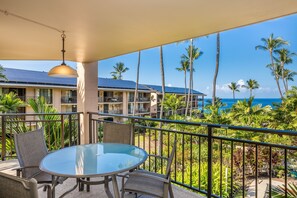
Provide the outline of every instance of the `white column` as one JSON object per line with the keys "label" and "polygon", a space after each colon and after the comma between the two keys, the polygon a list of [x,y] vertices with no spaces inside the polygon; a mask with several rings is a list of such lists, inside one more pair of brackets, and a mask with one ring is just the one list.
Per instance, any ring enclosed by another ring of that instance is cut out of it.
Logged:
{"label": "white column", "polygon": [[82,144],[86,144],[89,143],[89,116],[86,112],[98,112],[98,62],[92,62],[90,63],[77,63],[77,70],[78,74],[77,83],[77,106],[78,112],[83,112],[83,116],[82,114],[80,118],[81,122],[80,124],[81,132],[80,130],[81,142]]}
{"label": "white column", "polygon": [[53,99],[53,107],[54,107],[56,108],[58,112],[62,112],[61,109],[61,89],[52,89],[53,97],[52,95]]}

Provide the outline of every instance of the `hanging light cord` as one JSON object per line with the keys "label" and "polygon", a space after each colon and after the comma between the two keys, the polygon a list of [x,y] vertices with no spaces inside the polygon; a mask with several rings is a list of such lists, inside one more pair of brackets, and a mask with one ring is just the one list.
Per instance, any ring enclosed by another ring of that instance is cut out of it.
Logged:
{"label": "hanging light cord", "polygon": [[12,16],[14,16],[12,17],[18,18],[22,20],[30,22],[44,27],[57,31],[60,33],[64,34],[64,31],[59,29],[45,24],[31,19],[29,19],[25,17],[9,12],[6,10],[0,9],[0,13],[1,11],[4,15],[9,16],[7,15]]}
{"label": "hanging light cord", "polygon": [[61,49],[63,60],[62,65],[66,65],[64,61],[64,56],[65,52],[66,52],[64,48],[65,44],[65,40],[66,36],[63,30],[62,32],[62,36],[61,34],[62,40],[62,51]]}

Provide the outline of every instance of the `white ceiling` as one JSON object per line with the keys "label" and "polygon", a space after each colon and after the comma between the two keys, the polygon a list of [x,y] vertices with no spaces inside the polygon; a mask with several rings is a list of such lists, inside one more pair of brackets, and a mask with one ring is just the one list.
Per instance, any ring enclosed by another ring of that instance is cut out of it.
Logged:
{"label": "white ceiling", "polygon": [[[45,1],[37,0],[0,0],[0,10],[6,10],[11,13],[66,31],[66,60],[82,62],[90,62],[157,46],[194,37],[206,35],[213,33],[292,14],[297,12],[297,0],[49,0]],[[51,29],[8,15],[0,14],[0,59],[5,60],[61,60],[61,40],[60,33]]]}

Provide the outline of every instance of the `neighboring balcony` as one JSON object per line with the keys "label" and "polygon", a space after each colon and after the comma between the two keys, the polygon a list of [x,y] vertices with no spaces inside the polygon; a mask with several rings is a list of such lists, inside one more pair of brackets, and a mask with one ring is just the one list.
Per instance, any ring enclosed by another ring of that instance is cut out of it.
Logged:
{"label": "neighboring balcony", "polygon": [[[149,109],[141,108],[136,110],[136,114],[149,114],[150,113],[150,109],[148,108]],[[133,110],[132,109],[128,109],[128,114],[133,114]]]}
{"label": "neighboring balcony", "polygon": [[[135,101],[137,102],[150,102],[150,98],[148,97],[142,97],[138,98],[139,99]],[[134,102],[134,98],[130,97],[129,100],[129,102]]]}
{"label": "neighboring balcony", "polygon": [[61,99],[61,103],[64,104],[62,103],[67,104],[76,104],[77,102],[77,97],[62,96]]}
{"label": "neighboring balcony", "polygon": [[123,102],[123,98],[121,97],[106,97],[102,98],[104,97],[99,97],[98,100],[99,103],[119,103]]}
{"label": "neighboring balcony", "polygon": [[99,112],[99,113],[103,113],[116,114],[123,114],[123,110],[102,110],[100,111]]}

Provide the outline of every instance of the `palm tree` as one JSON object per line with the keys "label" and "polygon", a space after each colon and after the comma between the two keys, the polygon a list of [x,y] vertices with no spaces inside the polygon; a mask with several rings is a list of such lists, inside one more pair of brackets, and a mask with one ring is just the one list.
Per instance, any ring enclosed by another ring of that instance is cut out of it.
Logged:
{"label": "palm tree", "polygon": [[115,66],[113,66],[113,67],[115,71],[111,72],[113,79],[123,80],[122,79],[122,73],[124,73],[130,69],[126,67],[125,68],[124,63],[120,62],[118,62],[118,64],[117,62]]}
{"label": "palm tree", "polygon": [[284,69],[283,74],[284,72],[285,86],[287,91],[288,89],[288,81],[294,81],[294,76],[297,75],[297,73],[293,71],[286,69]]}
{"label": "palm tree", "polygon": [[179,97],[175,94],[166,94],[165,96],[164,105],[164,109],[168,111],[172,111],[173,115],[174,115],[174,119],[176,120],[177,110],[183,108],[185,105],[184,99],[181,97]]}
{"label": "palm tree", "polygon": [[235,82],[231,82],[231,84],[227,86],[232,90],[233,95],[233,99],[235,99],[235,92],[239,92],[239,89],[240,85]]}
{"label": "palm tree", "polygon": [[[276,67],[274,63],[274,60],[273,55],[276,51],[278,49],[284,45],[288,45],[288,42],[284,40],[280,37],[274,38],[274,36],[272,33],[269,38],[261,38],[261,41],[265,44],[263,45],[259,45],[255,47],[256,50],[260,49],[263,50],[268,51],[270,56],[271,62],[271,68],[274,73],[276,72]],[[277,85],[281,98],[283,98],[283,96],[279,83],[279,79],[275,74],[275,78]]]}
{"label": "palm tree", "polygon": [[286,85],[284,74],[285,65],[287,64],[291,64],[293,62],[292,57],[296,55],[296,53],[291,53],[288,49],[282,48],[283,49],[276,50],[277,55],[278,53],[279,59],[275,58],[276,62],[278,62],[280,65],[281,75],[283,83],[285,88],[285,92],[289,91],[288,90],[288,87]]}
{"label": "palm tree", "polygon": [[259,87],[259,83],[255,80],[250,79],[246,81],[247,83],[247,85],[243,85],[241,86],[250,90],[250,99],[252,96],[252,90],[260,88]]}
{"label": "palm tree", "polygon": [[17,112],[17,110],[23,103],[23,102],[15,93],[11,92],[9,93],[4,95],[0,95],[0,110],[1,112],[8,113]]}
{"label": "palm tree", "polygon": [[6,77],[3,73],[5,70],[1,64],[0,67],[0,79],[8,80],[7,79]]}
{"label": "palm tree", "polygon": [[186,102],[187,100],[186,101],[187,96],[186,98],[187,94],[187,72],[190,71],[189,66],[189,61],[185,60],[181,60],[181,67],[175,69],[178,71],[184,72],[184,81],[185,89],[185,93],[184,98]]}
{"label": "palm tree", "polygon": [[133,116],[135,116],[136,110],[136,100],[138,97],[138,91],[139,77],[140,61],[141,55],[141,51],[139,51],[138,55],[138,59],[137,72],[136,85],[134,95],[134,101],[133,106],[134,104],[133,112]]}
{"label": "palm tree", "polygon": [[212,101],[212,105],[215,105],[216,95],[216,84],[219,68],[220,52],[220,33],[217,33],[217,46],[216,61],[216,65],[214,77],[213,82],[213,88]]}
{"label": "palm tree", "polygon": [[193,97],[192,93],[193,87],[193,72],[195,71],[193,67],[194,60],[196,60],[203,55],[203,52],[198,49],[200,48],[196,48],[193,44],[193,42],[191,39],[191,45],[187,48],[186,49],[187,53],[182,55],[181,59],[189,62],[190,72],[190,77],[189,84],[188,95],[186,105],[186,110],[185,115],[187,116],[188,109],[190,104],[190,118],[192,114],[192,103]]}

